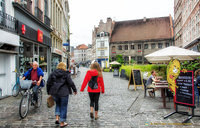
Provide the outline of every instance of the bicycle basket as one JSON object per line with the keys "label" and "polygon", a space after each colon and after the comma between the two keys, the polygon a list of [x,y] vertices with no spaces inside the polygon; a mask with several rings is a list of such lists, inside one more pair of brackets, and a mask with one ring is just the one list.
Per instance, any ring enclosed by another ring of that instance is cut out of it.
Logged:
{"label": "bicycle basket", "polygon": [[22,89],[29,89],[30,88],[32,84],[32,80],[21,80],[20,83]]}

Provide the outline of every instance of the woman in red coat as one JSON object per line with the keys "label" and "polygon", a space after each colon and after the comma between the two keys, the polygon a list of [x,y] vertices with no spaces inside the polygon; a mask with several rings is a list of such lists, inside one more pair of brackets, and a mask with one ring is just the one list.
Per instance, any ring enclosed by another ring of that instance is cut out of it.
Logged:
{"label": "woman in red coat", "polygon": [[89,85],[87,90],[89,94],[90,102],[90,107],[91,113],[90,111],[90,116],[93,120],[94,117],[93,112],[95,107],[95,120],[99,119],[98,118],[98,104],[99,100],[100,92],[103,93],[104,93],[104,85],[102,73],[100,66],[97,62],[96,62],[91,65],[91,70],[88,70],[84,80],[82,84],[81,90],[79,90],[83,92],[89,81],[91,80],[92,76],[97,76],[97,78],[98,88],[96,89],[91,89]]}

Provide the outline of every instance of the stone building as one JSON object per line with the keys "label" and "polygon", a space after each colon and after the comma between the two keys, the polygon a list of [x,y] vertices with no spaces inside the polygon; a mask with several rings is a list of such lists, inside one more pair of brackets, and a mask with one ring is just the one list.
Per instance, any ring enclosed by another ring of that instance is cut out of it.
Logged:
{"label": "stone building", "polygon": [[125,63],[129,63],[131,59],[135,60],[138,64],[148,63],[144,56],[153,52],[160,49],[173,45],[173,27],[172,18],[173,17],[169,16],[167,17],[151,18],[147,18],[135,20],[125,21],[119,21],[115,22],[114,28],[112,32],[110,43],[110,56],[112,60],[112,61],[116,59],[116,55],[120,54],[124,56]]}
{"label": "stone building", "polygon": [[99,38],[100,33],[104,32],[109,33],[109,39],[110,41],[110,36],[112,32],[113,26],[114,28],[114,23],[111,18],[107,18],[107,20],[104,24],[103,20],[100,20],[98,27],[94,27],[94,29],[92,33],[92,51],[93,55],[92,60],[96,60],[97,58],[96,53],[97,55],[96,51],[97,53],[96,49],[97,48],[96,46],[96,42],[97,38]]}
{"label": "stone building", "polygon": [[88,48],[89,47],[84,44],[80,44],[82,45],[78,45],[74,50],[74,63],[78,63],[79,64],[80,63],[85,64],[86,62],[86,52]]}
{"label": "stone building", "polygon": [[194,50],[200,52],[200,26],[199,28],[200,22],[200,0],[174,0],[174,22],[175,40],[175,45],[181,47]]}

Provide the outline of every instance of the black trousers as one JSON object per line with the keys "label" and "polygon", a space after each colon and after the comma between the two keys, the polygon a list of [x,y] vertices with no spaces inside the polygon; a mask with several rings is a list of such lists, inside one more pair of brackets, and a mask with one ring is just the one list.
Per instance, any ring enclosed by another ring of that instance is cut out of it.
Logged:
{"label": "black trousers", "polygon": [[96,112],[97,110],[98,112],[98,109],[99,105],[98,105],[100,93],[90,93],[89,91],[90,103],[90,107],[94,107]]}

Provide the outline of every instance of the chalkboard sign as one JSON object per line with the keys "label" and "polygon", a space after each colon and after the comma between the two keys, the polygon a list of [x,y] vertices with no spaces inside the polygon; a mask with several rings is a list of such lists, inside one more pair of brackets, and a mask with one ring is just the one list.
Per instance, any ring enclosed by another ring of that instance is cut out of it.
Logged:
{"label": "chalkboard sign", "polygon": [[141,74],[140,70],[133,70],[134,84],[137,85],[143,85],[142,78],[141,79]]}
{"label": "chalkboard sign", "polygon": [[180,72],[180,73],[177,79],[176,80],[176,84],[178,87],[175,92],[176,93],[175,100],[176,103],[182,104],[190,106],[194,106],[194,86],[193,71],[189,71],[185,72]]}
{"label": "chalkboard sign", "polygon": [[125,78],[126,77],[125,70],[123,68],[121,71],[121,75],[120,76],[121,78]]}
{"label": "chalkboard sign", "polygon": [[114,69],[113,76],[119,76],[119,69]]}
{"label": "chalkboard sign", "polygon": [[137,86],[142,86],[144,90],[144,88],[143,81],[141,76],[141,72],[142,71],[138,70],[135,69],[131,71],[131,75],[130,76],[128,88],[129,88],[129,86],[133,84],[136,91]]}

